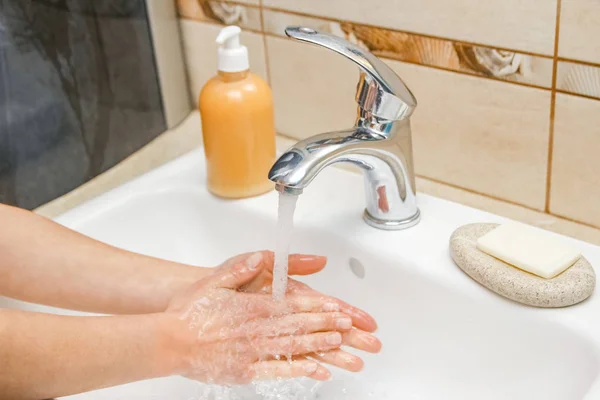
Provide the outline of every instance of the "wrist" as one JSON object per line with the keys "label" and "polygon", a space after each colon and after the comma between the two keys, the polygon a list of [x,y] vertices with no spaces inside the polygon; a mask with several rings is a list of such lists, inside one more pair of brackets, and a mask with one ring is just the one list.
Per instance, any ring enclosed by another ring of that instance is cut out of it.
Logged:
{"label": "wrist", "polygon": [[197,267],[189,265],[178,264],[174,264],[176,268],[172,268],[169,272],[169,276],[161,278],[162,283],[168,285],[167,291],[169,295],[168,303],[176,295],[180,294],[193,284],[211,274],[214,272],[214,268],[204,267]]}
{"label": "wrist", "polygon": [[186,356],[189,352],[190,347],[187,329],[184,322],[172,313],[165,312],[152,315],[156,320],[157,347],[154,359],[154,363],[160,376],[181,375],[186,373],[188,364]]}

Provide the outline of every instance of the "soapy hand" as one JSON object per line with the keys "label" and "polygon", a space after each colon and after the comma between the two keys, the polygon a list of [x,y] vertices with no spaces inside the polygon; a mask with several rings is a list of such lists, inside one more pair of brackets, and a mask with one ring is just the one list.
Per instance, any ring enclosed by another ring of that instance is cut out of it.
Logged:
{"label": "soapy hand", "polygon": [[[338,310],[350,316],[353,322],[353,329],[343,333],[343,345],[373,353],[379,352],[381,348],[381,342],[374,336],[369,333],[377,330],[377,324],[372,316],[360,309],[335,298],[327,296],[294,279],[289,279],[286,300],[290,300],[291,296],[300,296],[330,304],[333,310]],[[272,289],[274,254],[270,251],[261,251],[263,263],[267,268],[240,288],[245,292],[270,294]],[[311,358],[354,372],[362,370],[363,365],[362,360],[356,356],[340,349],[310,354]],[[327,259],[322,256],[298,254],[289,255],[288,270],[290,275],[309,275],[319,272],[325,267]],[[247,257],[251,253],[245,253],[231,258],[227,260],[216,269],[219,271],[226,271],[234,265]]]}
{"label": "soapy hand", "polygon": [[171,317],[168,324],[172,342],[176,343],[175,356],[183,360],[176,373],[201,381],[222,384],[244,384],[254,380],[307,376],[319,380],[327,380],[330,376],[329,371],[314,360],[305,359],[305,355],[338,350],[342,342],[342,333],[351,332],[352,320],[347,314],[333,311],[339,308],[336,304],[320,297],[303,294],[290,294],[285,304],[274,302],[269,294],[243,292],[238,290],[245,285],[251,285],[269,264],[262,251],[238,258],[214,274],[199,281],[182,294],[173,298],[165,313]]}

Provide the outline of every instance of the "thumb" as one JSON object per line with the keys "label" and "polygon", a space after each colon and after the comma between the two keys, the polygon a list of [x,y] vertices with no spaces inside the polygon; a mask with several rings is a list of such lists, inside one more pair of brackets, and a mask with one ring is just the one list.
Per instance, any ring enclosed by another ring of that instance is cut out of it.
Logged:
{"label": "thumb", "polygon": [[220,288],[237,289],[248,283],[259,275],[262,271],[264,267],[264,258],[261,252],[247,254],[247,255],[229,267],[209,277],[205,284],[209,286]]}

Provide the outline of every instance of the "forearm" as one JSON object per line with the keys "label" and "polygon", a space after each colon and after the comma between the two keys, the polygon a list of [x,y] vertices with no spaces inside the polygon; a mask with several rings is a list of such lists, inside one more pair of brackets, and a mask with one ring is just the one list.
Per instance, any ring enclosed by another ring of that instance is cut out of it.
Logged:
{"label": "forearm", "polygon": [[151,314],[131,316],[99,317],[71,317],[0,309],[0,389],[0,399],[37,399],[61,396],[150,378],[170,375],[177,367],[177,359],[169,348],[169,342],[165,336],[163,314]]}
{"label": "forearm", "polygon": [[128,252],[97,241],[64,227],[50,220],[27,211],[0,205],[0,295],[36,303],[86,311],[120,314],[149,313],[164,310],[173,294],[206,275],[210,269],[189,266]]}

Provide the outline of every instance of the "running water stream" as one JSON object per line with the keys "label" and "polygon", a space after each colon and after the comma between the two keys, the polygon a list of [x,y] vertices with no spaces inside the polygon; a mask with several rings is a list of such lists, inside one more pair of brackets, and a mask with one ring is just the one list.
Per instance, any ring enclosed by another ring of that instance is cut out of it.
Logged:
{"label": "running water stream", "polygon": [[[322,387],[323,383],[314,381],[309,378],[298,378],[296,379],[280,379],[272,381],[257,381],[250,385],[234,387],[223,387],[212,385],[203,385],[203,392],[198,400],[259,400],[314,400],[318,398],[317,391]],[[293,225],[293,219],[298,196],[285,193],[279,193],[277,226],[276,231],[276,241],[272,288],[272,296],[275,301],[283,301],[287,290],[288,278],[288,263]],[[342,388],[335,392],[336,399],[346,398],[347,394],[346,388]]]}
{"label": "running water stream", "polygon": [[298,196],[279,192],[278,217],[276,235],[276,241],[272,288],[272,293],[274,301],[281,301],[285,298],[285,294],[287,290],[288,272],[288,259],[290,248],[291,236],[293,228],[293,218]]}

